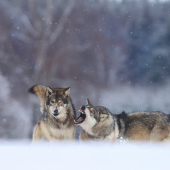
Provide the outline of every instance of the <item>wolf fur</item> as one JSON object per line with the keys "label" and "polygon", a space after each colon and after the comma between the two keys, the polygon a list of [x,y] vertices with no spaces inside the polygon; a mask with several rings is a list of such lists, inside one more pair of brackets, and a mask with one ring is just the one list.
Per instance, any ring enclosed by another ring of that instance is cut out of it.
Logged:
{"label": "wolf fur", "polygon": [[41,106],[40,109],[42,113],[42,115],[39,120],[34,129],[33,134],[33,143],[42,139],[46,139],[52,142],[56,140],[75,140],[74,136],[75,134],[75,127],[74,123],[75,113],[74,105],[73,105],[70,97],[69,96],[70,92],[70,88],[53,88],[47,87],[40,85],[35,85],[28,90],[28,92],[35,94],[39,97]]}
{"label": "wolf fur", "polygon": [[[86,140],[91,141],[115,141],[121,139],[123,139],[131,141],[169,141],[170,139],[170,115],[160,112],[137,112],[129,114],[127,114],[124,112],[118,115],[113,115],[107,108],[99,106],[93,106],[87,99],[87,104],[84,109],[85,110],[80,109],[81,113],[82,112],[79,118],[75,120],[75,124],[79,124],[82,128],[83,129],[81,133],[80,134],[79,139],[83,141]],[[85,120],[83,122],[81,115],[82,115],[85,114],[86,116]]]}

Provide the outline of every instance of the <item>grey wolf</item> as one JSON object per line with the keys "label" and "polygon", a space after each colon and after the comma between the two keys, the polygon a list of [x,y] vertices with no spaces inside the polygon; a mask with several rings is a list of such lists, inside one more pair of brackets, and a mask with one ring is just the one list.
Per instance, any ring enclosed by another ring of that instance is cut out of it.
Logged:
{"label": "grey wolf", "polygon": [[132,141],[170,141],[170,116],[164,113],[160,112],[136,112],[129,114],[123,113],[116,115],[111,113],[107,108],[99,106],[93,106],[88,99],[87,104],[80,108],[80,116],[76,119],[74,123],[81,126],[83,130],[80,134],[79,139],[85,141],[83,140],[94,141],[115,141],[121,139]]}
{"label": "grey wolf", "polygon": [[76,114],[75,113],[74,104],[73,106],[72,101],[69,95],[70,93],[70,88],[53,88],[47,87],[40,85],[35,85],[28,90],[28,92],[35,94],[39,97],[40,101],[41,108],[40,109],[42,113],[42,115],[39,120],[34,129],[33,134],[33,142],[35,142],[42,139],[46,139],[50,141],[51,142],[57,140],[75,140],[74,136],[75,134],[75,130],[74,119]]}

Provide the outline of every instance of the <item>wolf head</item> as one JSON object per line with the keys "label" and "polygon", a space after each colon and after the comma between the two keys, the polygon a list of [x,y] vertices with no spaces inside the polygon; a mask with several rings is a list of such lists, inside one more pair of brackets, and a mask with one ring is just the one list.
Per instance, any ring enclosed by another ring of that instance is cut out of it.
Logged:
{"label": "wolf head", "polygon": [[46,111],[52,115],[53,117],[58,118],[64,116],[64,113],[65,115],[67,111],[66,109],[69,103],[70,86],[69,88],[65,88],[61,89],[55,88],[46,87],[41,85],[36,85],[32,87],[28,90],[28,92],[36,94],[39,98],[40,100],[41,108],[40,109],[43,114]]}
{"label": "wolf head", "polygon": [[110,134],[113,129],[112,127],[113,125],[114,124],[112,115],[109,110],[103,107],[99,106],[93,106],[87,98],[87,104],[82,106],[79,111],[80,112],[80,116],[74,121],[74,123],[81,126],[84,130],[84,131],[93,136],[98,137],[104,137]]}

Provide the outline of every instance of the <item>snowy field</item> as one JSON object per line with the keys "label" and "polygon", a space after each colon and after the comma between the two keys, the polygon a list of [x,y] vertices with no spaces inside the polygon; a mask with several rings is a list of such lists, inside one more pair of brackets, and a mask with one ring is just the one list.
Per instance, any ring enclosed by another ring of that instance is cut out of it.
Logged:
{"label": "snowy field", "polygon": [[170,169],[170,144],[149,144],[151,143],[143,144],[135,144],[125,143],[119,144],[97,143],[90,144],[86,143],[57,143],[51,146],[47,144],[39,144],[36,146],[30,146],[29,142],[21,143],[16,142],[14,143],[0,143],[0,169],[3,170],[65,170],[69,169],[74,170],[87,170],[91,169],[96,170],[102,169],[107,170],[113,169],[111,170],[159,170],[164,169],[162,170]]}

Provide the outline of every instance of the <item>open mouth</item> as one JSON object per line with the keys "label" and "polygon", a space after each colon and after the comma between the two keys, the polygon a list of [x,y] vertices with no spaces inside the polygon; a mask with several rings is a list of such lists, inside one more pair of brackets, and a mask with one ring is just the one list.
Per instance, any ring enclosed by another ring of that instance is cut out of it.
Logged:
{"label": "open mouth", "polygon": [[78,111],[80,112],[80,116],[75,120],[74,119],[74,124],[81,124],[83,121],[84,123],[84,121],[86,117],[86,116],[85,112],[81,109]]}
{"label": "open mouth", "polygon": [[59,115],[59,113],[55,113],[52,115],[57,116]]}

